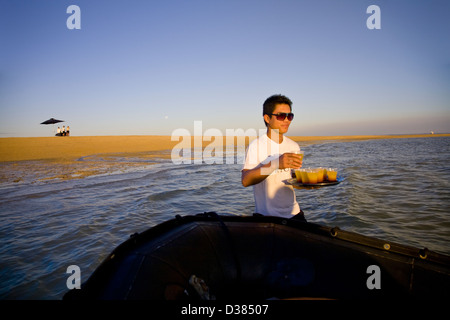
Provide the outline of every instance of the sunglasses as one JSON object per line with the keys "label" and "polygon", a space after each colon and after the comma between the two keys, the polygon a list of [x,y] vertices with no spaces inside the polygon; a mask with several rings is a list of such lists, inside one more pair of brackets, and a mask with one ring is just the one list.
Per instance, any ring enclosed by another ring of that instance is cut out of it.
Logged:
{"label": "sunglasses", "polygon": [[276,119],[280,121],[284,121],[286,118],[286,116],[289,121],[292,121],[294,117],[294,114],[292,113],[281,113],[275,114],[272,113],[268,115],[272,115],[276,116]]}

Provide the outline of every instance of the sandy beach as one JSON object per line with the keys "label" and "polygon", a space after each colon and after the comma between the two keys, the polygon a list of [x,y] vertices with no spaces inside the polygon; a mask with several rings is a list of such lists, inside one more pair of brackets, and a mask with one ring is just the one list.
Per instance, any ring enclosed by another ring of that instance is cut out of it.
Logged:
{"label": "sandy beach", "polygon": [[[171,141],[171,136],[71,136],[69,137],[41,137],[19,138],[0,138],[0,183],[28,181],[38,181],[56,179],[77,179],[92,175],[102,174],[138,166],[144,167],[152,164],[151,159],[155,157],[169,159],[171,155],[171,149],[178,145],[182,140]],[[290,136],[290,138],[297,142],[302,146],[319,143],[336,142],[344,142],[375,139],[409,138],[450,136],[450,134],[425,134],[421,135],[373,135],[343,136]],[[203,146],[221,146],[229,144],[224,136],[222,141],[215,139],[202,141]],[[242,138],[232,142],[236,146]],[[194,146],[194,140],[191,136],[191,146]],[[137,158],[146,161],[136,161]],[[250,140],[246,138],[246,144]]]}
{"label": "sandy beach", "polygon": [[[86,136],[74,137],[41,137],[19,138],[0,138],[0,162],[39,160],[68,161],[91,155],[125,153],[130,154],[161,151],[170,150],[180,142],[172,141],[170,136]],[[369,135],[347,136],[290,136],[290,138],[302,145],[318,143],[342,141],[352,141],[376,139],[409,138],[450,136],[450,134],[424,134],[422,135]],[[208,141],[203,141],[203,147],[212,143]],[[217,140],[213,142],[221,145]],[[223,144],[226,144],[224,137]]]}

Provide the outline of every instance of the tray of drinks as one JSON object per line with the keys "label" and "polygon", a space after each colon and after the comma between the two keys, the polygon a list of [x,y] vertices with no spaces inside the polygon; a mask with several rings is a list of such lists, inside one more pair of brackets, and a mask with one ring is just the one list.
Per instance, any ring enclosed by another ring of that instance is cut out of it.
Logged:
{"label": "tray of drinks", "polygon": [[338,177],[336,181],[325,181],[314,183],[303,183],[298,181],[297,178],[293,178],[291,179],[286,180],[286,183],[295,187],[319,187],[336,185],[343,181],[343,179]]}
{"label": "tray of drinks", "polygon": [[299,169],[295,170],[295,178],[290,179],[286,180],[286,183],[293,186],[298,188],[307,187],[319,187],[335,185],[339,184],[343,179],[337,177],[337,169],[333,168],[321,168],[313,168]]}

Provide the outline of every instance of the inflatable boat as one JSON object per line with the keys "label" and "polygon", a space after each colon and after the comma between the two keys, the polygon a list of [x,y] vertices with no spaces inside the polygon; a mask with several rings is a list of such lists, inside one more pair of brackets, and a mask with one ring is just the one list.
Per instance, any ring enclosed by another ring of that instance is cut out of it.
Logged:
{"label": "inflatable boat", "polygon": [[133,235],[111,252],[80,289],[73,289],[64,294],[64,299],[103,299],[204,300],[306,299],[368,299],[379,298],[448,299],[450,295],[450,257],[425,249],[420,249],[365,236],[335,228],[288,219],[264,216],[231,216],[205,213],[200,215],[179,216],[155,226],[141,233]]}

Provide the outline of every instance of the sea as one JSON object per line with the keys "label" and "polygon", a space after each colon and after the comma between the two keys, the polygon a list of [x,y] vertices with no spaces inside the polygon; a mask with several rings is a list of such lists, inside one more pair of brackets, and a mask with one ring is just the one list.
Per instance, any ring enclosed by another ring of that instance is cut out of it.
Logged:
{"label": "sea", "polygon": [[[0,184],[0,299],[24,300],[29,299],[48,300],[61,299],[68,289],[67,281],[71,273],[68,266],[79,266],[81,282],[85,281],[114,248],[134,234],[179,215],[193,215],[211,211],[225,215],[252,215],[255,209],[252,187],[244,188],[240,181],[244,152],[240,150],[227,154],[218,152],[213,157],[203,159],[179,164],[170,159],[168,150],[165,157],[146,159],[136,157],[135,162],[149,161],[123,170],[78,179],[27,181]],[[336,185],[312,189],[295,189],[297,199],[308,221],[327,226],[337,226],[342,229],[386,240],[450,255],[450,137],[432,137],[371,140],[347,142],[326,141],[316,144],[300,145],[305,154],[302,167],[335,167],[342,182]],[[127,157],[127,163],[134,160]],[[88,156],[82,161],[90,161]]]}

